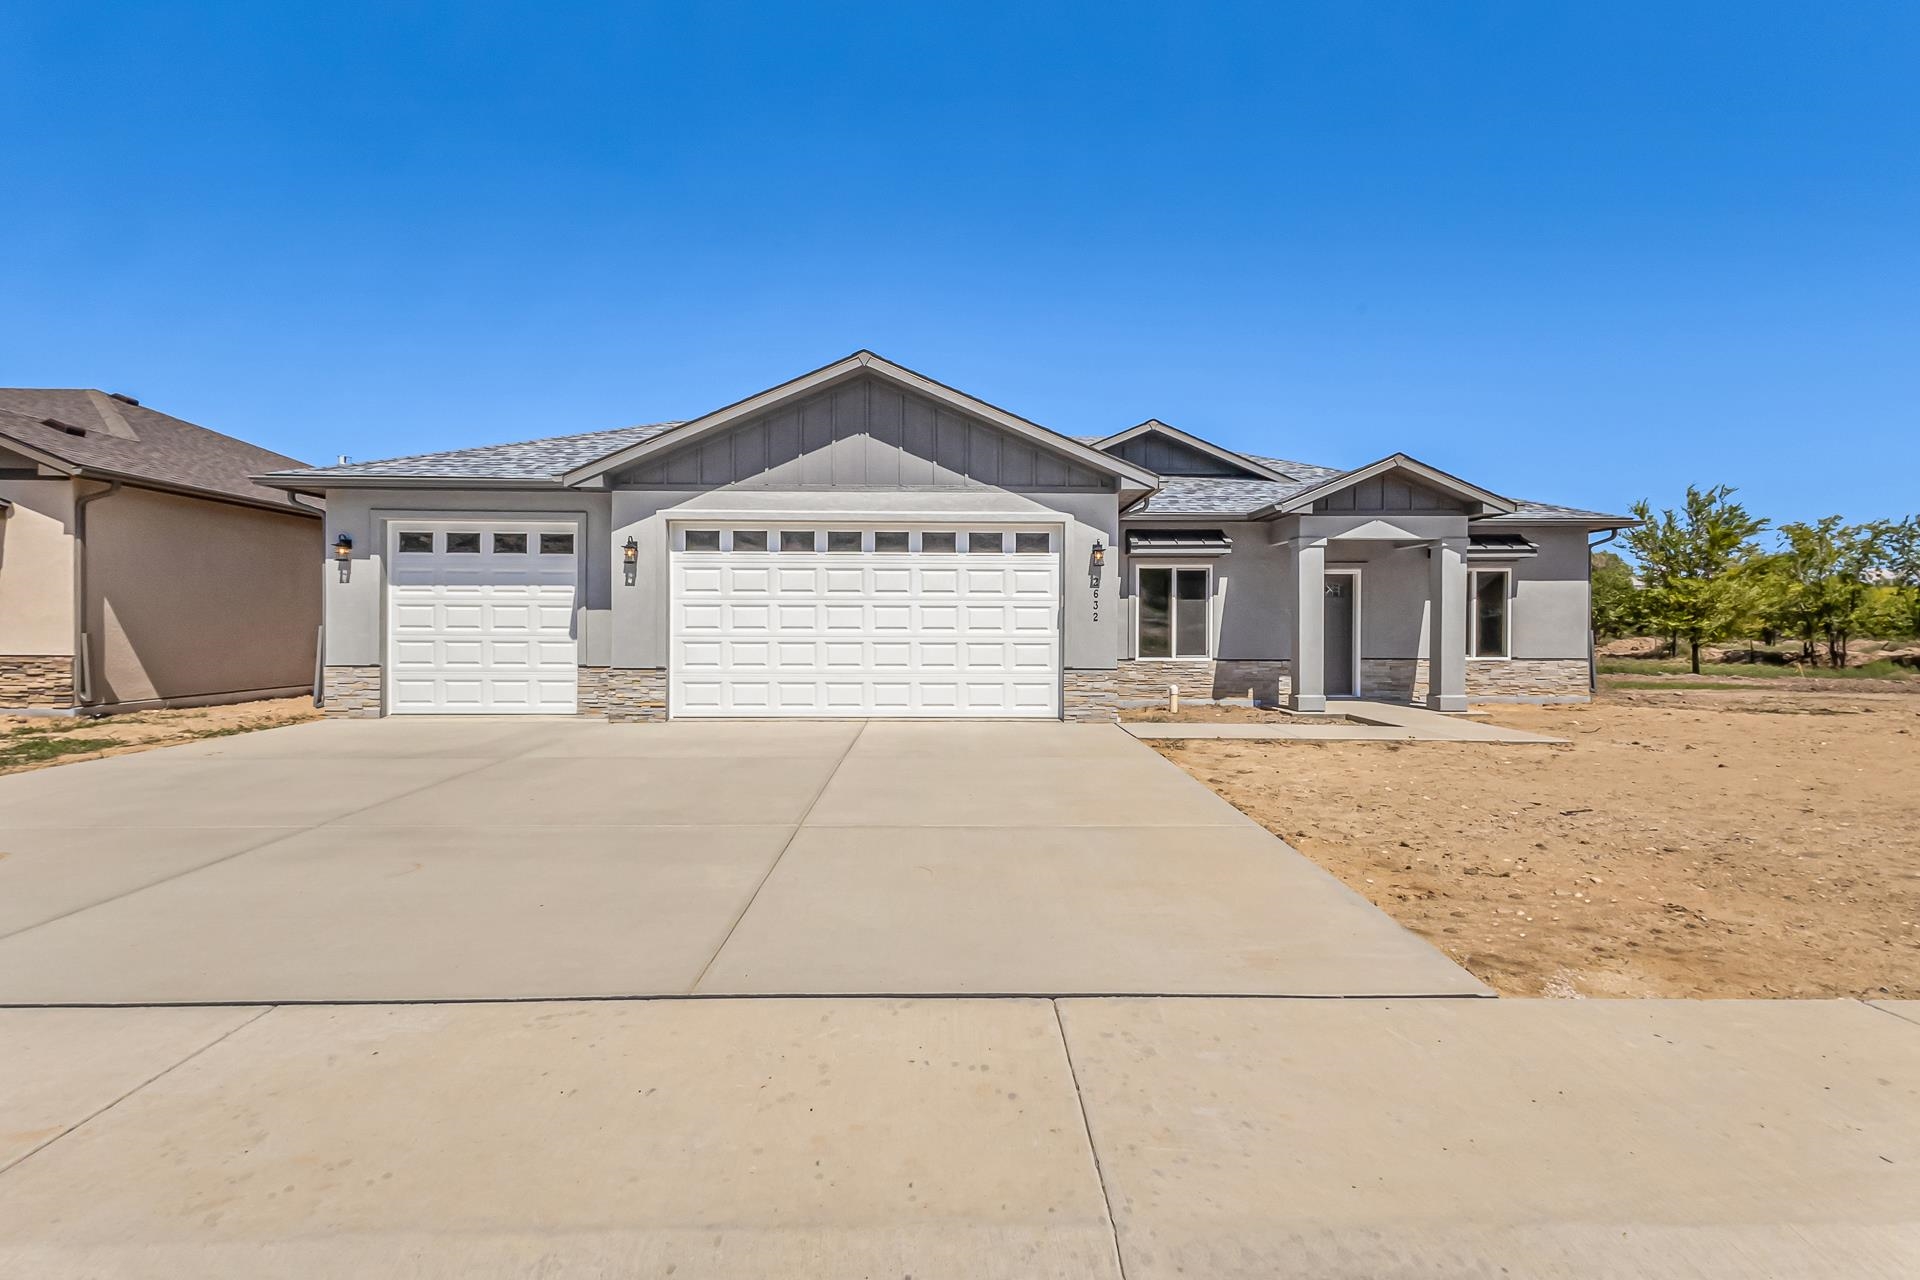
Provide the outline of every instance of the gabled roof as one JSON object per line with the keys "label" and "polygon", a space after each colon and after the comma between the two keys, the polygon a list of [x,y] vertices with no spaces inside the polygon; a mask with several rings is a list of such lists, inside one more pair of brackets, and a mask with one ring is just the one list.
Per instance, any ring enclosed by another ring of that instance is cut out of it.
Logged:
{"label": "gabled roof", "polygon": [[298,460],[142,406],[133,400],[90,389],[0,388],[0,444],[60,473],[126,481],[153,487],[314,515],[314,509],[294,503],[288,495],[255,482],[258,473],[300,464]]}
{"label": "gabled roof", "polygon": [[1397,453],[1365,466],[1311,484],[1276,501],[1256,515],[1289,514],[1307,510],[1317,501],[1379,475],[1402,470],[1431,487],[1460,498],[1479,507],[1481,515],[1511,514],[1517,505],[1511,500],[1469,483],[1402,453]]}
{"label": "gabled roof", "polygon": [[1298,478],[1275,468],[1266,461],[1231,451],[1151,417],[1142,423],[1093,442],[1093,447],[1107,452],[1122,444],[1145,435],[1156,434],[1178,442],[1207,456],[1245,471],[1254,477],[1284,483]]}
{"label": "gabled roof", "polygon": [[1159,479],[1151,472],[900,366],[864,349],[845,358],[683,424],[668,434],[640,441],[568,471],[562,479],[571,486],[590,482],[661,452],[676,449],[735,424],[748,417],[862,374],[876,376],[1071,458],[1093,469],[1118,476],[1136,488],[1152,489]]}
{"label": "gabled roof", "polygon": [[615,451],[669,432],[682,424],[667,422],[349,464],[275,472],[261,477],[262,482],[285,488],[324,487],[328,482],[430,480],[460,479],[474,481],[559,484],[564,473]]}

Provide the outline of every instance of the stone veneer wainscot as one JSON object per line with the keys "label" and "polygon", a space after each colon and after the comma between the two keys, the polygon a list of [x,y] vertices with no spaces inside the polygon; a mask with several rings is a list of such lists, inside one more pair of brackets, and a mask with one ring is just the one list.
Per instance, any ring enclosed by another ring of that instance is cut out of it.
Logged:
{"label": "stone veneer wainscot", "polygon": [[0,655],[0,708],[66,709],[74,706],[73,659],[64,655]]}

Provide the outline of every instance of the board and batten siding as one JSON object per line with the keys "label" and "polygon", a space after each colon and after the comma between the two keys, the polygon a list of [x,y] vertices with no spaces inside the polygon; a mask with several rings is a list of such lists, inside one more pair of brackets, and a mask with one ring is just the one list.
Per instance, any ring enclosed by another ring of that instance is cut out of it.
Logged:
{"label": "board and batten siding", "polygon": [[1400,475],[1390,472],[1370,477],[1328,494],[1313,504],[1314,514],[1374,513],[1393,514],[1457,514],[1467,511],[1467,504],[1459,498],[1436,490]]}
{"label": "board and batten siding", "polygon": [[1184,443],[1161,435],[1148,433],[1123,442],[1111,451],[1116,455],[1163,476],[1196,476],[1229,477],[1246,476],[1252,473],[1225,460],[1211,456]]}
{"label": "board and batten siding", "polygon": [[1107,491],[1111,486],[1107,476],[1039,445],[872,378],[860,378],[766,413],[718,434],[643,463],[616,478],[615,487],[859,488],[869,489],[998,487],[1013,490]]}

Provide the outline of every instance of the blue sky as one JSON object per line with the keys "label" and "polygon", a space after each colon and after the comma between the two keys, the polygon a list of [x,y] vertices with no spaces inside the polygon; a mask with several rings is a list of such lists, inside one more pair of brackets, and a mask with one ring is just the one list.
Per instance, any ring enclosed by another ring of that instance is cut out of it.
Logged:
{"label": "blue sky", "polygon": [[311,460],[373,457],[694,415],[865,346],[1061,431],[1103,433],[1153,416],[1246,450],[1352,466],[1400,449],[1509,494],[1616,510],[1642,495],[1669,504],[1688,482],[1736,484],[1753,508],[1780,519],[1901,514],[1920,506],[1920,7],[1910,3],[1778,4],[875,5],[115,4],[0,5],[0,384],[101,386]]}

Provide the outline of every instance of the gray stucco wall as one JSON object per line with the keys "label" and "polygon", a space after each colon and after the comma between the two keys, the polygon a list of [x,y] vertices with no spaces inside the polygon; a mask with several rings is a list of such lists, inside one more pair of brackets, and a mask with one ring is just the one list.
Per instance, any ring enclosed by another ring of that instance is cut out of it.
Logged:
{"label": "gray stucco wall", "polygon": [[[610,588],[613,540],[608,535],[611,502],[607,493],[587,491],[336,489],[328,492],[325,545],[314,569],[324,587],[327,663],[334,665],[377,665],[383,663],[385,530],[387,518],[454,519],[483,515],[544,517],[566,513],[583,513],[586,527],[578,549],[583,558],[576,624],[582,665],[607,665],[612,645]],[[354,540],[350,581],[341,582],[332,560],[332,545],[343,531]]]}
{"label": "gray stucco wall", "polygon": [[[1275,531],[1269,524],[1193,519],[1191,527],[1219,528],[1232,539],[1232,552],[1220,558],[1128,557],[1122,575],[1128,597],[1121,652],[1134,655],[1133,564],[1213,564],[1214,658],[1241,660],[1292,658],[1288,620],[1294,588],[1289,547],[1268,541]],[[1512,657],[1524,659],[1586,659],[1589,609],[1585,529],[1550,526],[1526,527],[1503,523],[1500,529],[1524,534],[1541,548],[1537,556],[1505,561],[1472,561],[1470,568],[1506,568],[1512,570]],[[1333,539],[1327,551],[1327,568],[1360,570],[1361,652],[1364,659],[1414,659],[1426,655],[1429,583],[1426,550],[1355,539]]]}

